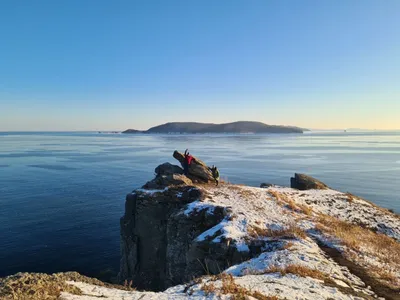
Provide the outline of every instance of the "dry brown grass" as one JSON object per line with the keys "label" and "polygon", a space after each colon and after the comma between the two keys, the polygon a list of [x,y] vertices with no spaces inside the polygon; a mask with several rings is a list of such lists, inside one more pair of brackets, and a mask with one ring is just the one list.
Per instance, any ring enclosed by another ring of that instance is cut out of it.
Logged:
{"label": "dry brown grass", "polygon": [[137,289],[133,287],[133,280],[125,280],[123,285],[125,289],[130,291],[134,291]]}
{"label": "dry brown grass", "polygon": [[[326,215],[320,215],[318,219],[319,224],[316,225],[316,229],[329,234],[339,239],[339,240],[345,247],[344,255],[350,260],[358,264],[361,262],[368,270],[369,273],[374,275],[377,279],[386,281],[387,282],[398,287],[400,286],[398,279],[394,275],[390,273],[389,269],[396,270],[400,270],[400,243],[393,239],[383,234],[375,232],[357,225],[351,224]],[[388,267],[384,270],[369,262],[368,257],[373,257]]]}
{"label": "dry brown grass", "polygon": [[238,193],[242,196],[241,197],[245,198],[256,197],[255,193],[251,191],[243,189]]}
{"label": "dry brown grass", "polygon": [[309,216],[311,216],[313,212],[313,210],[311,206],[304,204],[297,204],[298,207],[301,212]]}
{"label": "dry brown grass", "polygon": [[395,286],[399,284],[399,278],[394,274],[393,273],[383,269],[377,268],[376,267],[375,271],[377,275],[378,275],[380,280],[387,282]]}
{"label": "dry brown grass", "polygon": [[83,294],[78,288],[67,284],[64,281],[46,274],[42,274],[38,275],[25,273],[20,273],[1,280],[0,285],[0,299],[38,299],[49,300],[58,299],[62,291],[78,295]]}
{"label": "dry brown grass", "polygon": [[213,277],[212,280],[216,280],[221,279],[221,285],[218,289],[215,284],[211,282],[211,283],[202,285],[201,290],[203,290],[207,296],[213,293],[218,294],[231,295],[231,299],[236,300],[246,300],[250,296],[256,299],[261,300],[279,300],[278,296],[268,296],[264,295],[257,291],[252,291],[244,287],[237,284],[231,274],[222,273],[222,274]]}
{"label": "dry brown grass", "polygon": [[53,300],[58,299],[61,292],[66,292],[78,295],[83,294],[77,287],[67,284],[66,281],[77,281],[95,285],[126,290],[133,290],[131,282],[127,282],[127,286],[117,285],[105,283],[99,280],[81,275],[76,272],[66,272],[64,273],[57,273],[52,275],[41,273],[19,273],[0,279],[0,299],[5,300],[14,300],[18,299],[25,300]]}
{"label": "dry brown grass", "polygon": [[293,211],[305,214],[309,216],[312,215],[313,210],[311,209],[313,208],[305,204],[298,204],[293,201],[290,197],[285,194],[275,191],[268,191],[269,194],[273,197],[277,199],[277,201],[283,204],[287,207]]}
{"label": "dry brown grass", "polygon": [[347,199],[349,203],[352,203],[355,197],[354,195],[348,192],[345,194],[347,197]]}
{"label": "dry brown grass", "polygon": [[231,190],[235,190],[241,197],[246,198],[256,197],[256,194],[254,192],[243,187],[236,186],[232,185],[230,188]]}
{"label": "dry brown grass", "polygon": [[292,264],[285,267],[284,268],[273,265],[266,269],[263,273],[280,273],[283,277],[287,274],[292,274],[297,275],[301,277],[309,277],[317,279],[322,280],[325,282],[330,282],[332,281],[329,276],[329,275],[322,272],[316,269],[312,269],[302,265]]}
{"label": "dry brown grass", "polygon": [[265,274],[272,273],[279,273],[284,276],[285,275],[288,273],[284,272],[282,268],[277,266],[278,265],[272,265],[268,267],[268,268],[261,272],[263,273],[267,273]]}
{"label": "dry brown grass", "polygon": [[282,194],[278,192],[273,190],[268,190],[268,194],[270,194],[270,195],[278,200],[280,200],[280,195]]}
{"label": "dry brown grass", "polygon": [[283,246],[282,249],[289,249],[293,247],[294,245],[294,243],[289,241],[290,242],[286,242]]}
{"label": "dry brown grass", "polygon": [[400,243],[393,239],[383,234],[374,232],[366,228],[346,222],[337,219],[326,215],[320,215],[318,219],[319,225],[317,225],[317,229],[331,234],[340,239],[341,242],[346,246],[358,252],[362,249],[364,251],[368,251],[380,258],[382,262],[390,264],[395,264],[400,266]]}
{"label": "dry brown grass", "polygon": [[295,225],[296,224],[292,224],[285,228],[278,230],[273,230],[269,228],[265,228],[263,229],[258,227],[252,226],[251,225],[248,229],[248,233],[250,237],[255,238],[263,237],[282,238],[294,238],[303,239],[307,238],[307,234],[300,228]]}
{"label": "dry brown grass", "polygon": [[285,201],[288,208],[289,208],[293,211],[297,211],[297,209],[298,209],[296,204],[295,203],[292,199],[287,198],[286,202],[285,200],[283,201]]}
{"label": "dry brown grass", "polygon": [[291,201],[293,201],[285,194],[281,193],[277,191],[271,190],[270,190],[267,192],[279,202],[283,203],[287,203]]}
{"label": "dry brown grass", "polygon": [[301,265],[288,265],[285,270],[288,273],[297,275],[303,277],[309,277],[317,279],[324,280],[329,277],[328,276],[328,275],[316,269],[312,269]]}
{"label": "dry brown grass", "polygon": [[232,299],[238,300],[247,299],[247,296],[251,296],[255,298],[255,299],[264,300],[275,300],[279,299],[275,296],[266,296],[258,292],[251,291],[237,284],[234,280],[233,276],[230,274],[224,274],[223,273],[221,281],[222,279],[221,293],[224,294],[230,294],[232,295]]}
{"label": "dry brown grass", "polygon": [[201,286],[201,290],[205,293],[206,296],[208,296],[213,293],[216,293],[217,289],[214,283],[212,282],[208,283],[205,283]]}

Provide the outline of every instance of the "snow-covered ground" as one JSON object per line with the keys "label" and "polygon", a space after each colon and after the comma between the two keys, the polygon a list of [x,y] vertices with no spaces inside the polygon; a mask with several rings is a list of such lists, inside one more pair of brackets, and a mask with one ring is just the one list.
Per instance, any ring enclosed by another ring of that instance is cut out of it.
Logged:
{"label": "snow-covered ground", "polygon": [[[181,213],[189,216],[204,210],[211,215],[216,207],[224,207],[228,214],[219,224],[195,237],[199,241],[212,237],[212,244],[227,240],[240,251],[249,251],[249,242],[256,240],[263,242],[263,251],[257,256],[240,264],[232,266],[223,272],[227,274],[231,274],[235,283],[250,293],[258,292],[266,296],[276,296],[280,299],[361,299],[376,295],[365,283],[345,266],[339,265],[320,248],[318,242],[322,241],[341,250],[340,240],[319,233],[315,228],[317,218],[321,213],[336,217],[342,220],[370,228],[394,238],[400,241],[400,220],[397,216],[354,196],[331,190],[317,190],[301,191],[275,186],[267,189],[233,185],[222,185],[218,187],[201,187],[207,195],[204,200],[188,204]],[[231,294],[223,287],[224,281],[221,277],[205,276],[200,281],[187,285],[178,285],[160,293],[128,291],[97,286],[81,282],[68,282],[80,288],[84,295],[74,295],[62,292],[62,299],[67,300],[112,299],[118,300],[143,299],[229,299]],[[289,267],[301,268],[312,273],[283,272]],[[400,269],[390,271],[400,279]],[[214,292],[206,293],[207,286],[213,286]],[[152,193],[164,192],[162,190],[146,191]],[[294,231],[299,230],[303,235]]]}
{"label": "snow-covered ground", "polygon": [[274,187],[270,189],[274,190],[287,196],[297,203],[309,205],[314,211],[332,216],[348,222],[359,224],[383,233],[400,241],[400,221],[399,216],[392,213],[358,197],[357,196],[332,190],[316,190],[300,191],[285,187]]}
{"label": "snow-covered ground", "polygon": [[[311,278],[304,278],[289,274],[283,277],[277,274],[265,274],[263,275],[249,275],[237,278],[235,282],[239,285],[252,291],[257,291],[264,295],[273,296],[277,296],[281,299],[311,299],[315,300],[324,299],[363,299],[360,297],[356,297],[340,292],[336,287],[328,287],[322,284],[322,282]],[[159,299],[163,300],[184,299],[232,299],[230,294],[222,294],[218,292],[207,295],[202,289],[203,285],[212,282],[215,286],[217,290],[222,286],[222,280],[212,281],[205,278],[203,283],[194,285],[185,293],[186,286],[180,285],[159,293],[149,292],[127,291],[102,287],[80,282],[67,282],[77,287],[83,292],[83,295],[76,295],[65,293],[61,293],[61,300],[96,300],[100,299],[119,300],[142,300]]]}

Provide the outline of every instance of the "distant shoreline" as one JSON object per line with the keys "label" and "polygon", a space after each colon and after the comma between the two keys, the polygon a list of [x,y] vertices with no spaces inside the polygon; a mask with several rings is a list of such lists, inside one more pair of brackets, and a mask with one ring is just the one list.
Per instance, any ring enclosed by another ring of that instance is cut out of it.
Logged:
{"label": "distant shoreline", "polygon": [[[73,133],[77,134],[81,133],[94,134],[121,134],[125,132],[122,130],[49,130],[45,131],[41,130],[0,130],[0,134],[50,134],[55,133],[64,134]],[[345,129],[301,129],[305,132],[316,133],[349,133],[353,134],[358,133],[394,133],[400,133],[400,129],[379,129],[375,130],[371,129],[349,129],[345,131]],[[137,134],[151,134],[144,130],[137,130]],[[192,134],[190,133],[170,132],[164,134]],[[238,134],[255,134],[253,133],[242,133],[238,132]],[[225,134],[234,134],[236,133],[229,132]],[[209,134],[213,132],[207,133],[207,132],[203,134]],[[224,134],[223,131],[219,133]],[[159,132],[155,134],[160,134]]]}

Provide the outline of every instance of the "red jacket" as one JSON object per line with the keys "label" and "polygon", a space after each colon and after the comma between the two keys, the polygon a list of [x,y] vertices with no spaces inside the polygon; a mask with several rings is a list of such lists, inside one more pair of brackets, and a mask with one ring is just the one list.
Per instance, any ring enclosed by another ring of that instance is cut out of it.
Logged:
{"label": "red jacket", "polygon": [[185,159],[188,165],[190,165],[193,159],[193,156],[189,155],[187,155],[186,154]]}

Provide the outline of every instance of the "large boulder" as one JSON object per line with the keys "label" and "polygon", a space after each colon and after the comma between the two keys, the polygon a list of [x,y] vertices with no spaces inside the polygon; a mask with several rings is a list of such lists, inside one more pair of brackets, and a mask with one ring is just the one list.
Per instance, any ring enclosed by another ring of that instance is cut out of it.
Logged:
{"label": "large boulder", "polygon": [[179,174],[183,174],[183,169],[180,167],[167,162],[165,163],[160,165],[155,169],[155,173],[160,176],[163,175]]}
{"label": "large boulder", "polygon": [[330,189],[327,185],[320,181],[310,176],[303,174],[295,173],[295,176],[290,179],[291,181],[291,188],[297,189],[300,190],[321,189]]}
{"label": "large boulder", "polygon": [[167,175],[158,175],[152,180],[146,183],[142,188],[147,189],[162,189],[169,186],[186,185],[192,185],[193,183],[190,178],[187,177],[181,174],[171,174]]}
{"label": "large boulder", "polygon": [[[195,157],[194,158],[189,167],[189,177],[194,181],[200,181],[205,182],[214,181],[212,174],[208,167],[204,162],[199,159]],[[184,154],[181,153],[177,151],[174,151],[173,156],[173,157],[179,161],[182,166],[183,167],[184,167],[185,161]]]}

